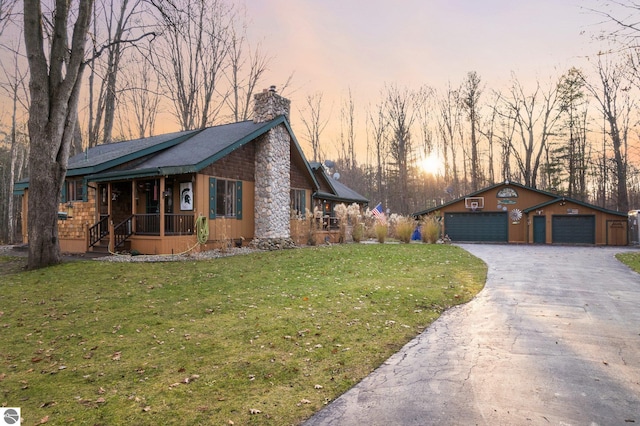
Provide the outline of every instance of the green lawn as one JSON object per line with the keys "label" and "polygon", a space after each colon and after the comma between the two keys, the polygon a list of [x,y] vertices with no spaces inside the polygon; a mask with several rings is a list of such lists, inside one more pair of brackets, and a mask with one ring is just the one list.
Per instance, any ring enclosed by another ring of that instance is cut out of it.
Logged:
{"label": "green lawn", "polygon": [[[352,244],[336,246],[258,253],[211,260],[164,263],[114,263],[90,261],[70,262],[48,269],[0,275],[0,402],[5,406],[21,406],[24,424],[152,425],[165,424],[256,424],[283,425],[300,423],[362,379],[438,317],[448,307],[471,300],[484,285],[487,270],[484,263],[456,246],[413,244]],[[14,258],[3,257],[0,264],[16,263]]]}
{"label": "green lawn", "polygon": [[620,261],[624,263],[637,272],[640,273],[640,253],[636,252],[628,252],[624,253],[620,253],[615,256]]}

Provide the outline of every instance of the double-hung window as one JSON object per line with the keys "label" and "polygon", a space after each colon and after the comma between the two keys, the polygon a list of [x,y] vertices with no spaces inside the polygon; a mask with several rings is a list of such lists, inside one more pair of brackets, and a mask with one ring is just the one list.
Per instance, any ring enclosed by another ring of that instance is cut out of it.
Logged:
{"label": "double-hung window", "polygon": [[216,186],[216,215],[224,217],[236,217],[236,212],[237,201],[236,194],[236,181],[233,181],[218,179]]}
{"label": "double-hung window", "polygon": [[62,196],[62,202],[80,201],[84,201],[84,195],[85,187],[82,179],[67,179],[64,184]]}
{"label": "double-hung window", "polygon": [[302,189],[290,189],[290,205],[291,213],[292,217],[301,218],[305,218],[306,210],[306,191]]}
{"label": "double-hung window", "polygon": [[209,218],[214,219],[217,217],[222,217],[242,219],[242,181],[238,181],[219,179],[211,177],[209,180]]}

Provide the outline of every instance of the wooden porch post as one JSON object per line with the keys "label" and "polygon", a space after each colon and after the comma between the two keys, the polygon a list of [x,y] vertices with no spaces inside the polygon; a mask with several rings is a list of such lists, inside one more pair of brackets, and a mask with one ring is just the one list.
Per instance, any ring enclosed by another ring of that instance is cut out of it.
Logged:
{"label": "wooden porch post", "polygon": [[114,226],[112,208],[112,184],[110,181],[107,185],[107,204],[108,208],[107,213],[109,217],[109,250],[115,250],[115,243]]}
{"label": "wooden porch post", "polygon": [[164,195],[165,187],[165,177],[161,175],[160,179],[159,198],[159,203],[160,225],[160,235],[161,239],[165,236],[165,199]]}
{"label": "wooden porch post", "polygon": [[133,180],[131,184],[132,185],[131,198],[132,207],[131,209],[131,213],[134,217],[132,221],[132,232],[135,233],[136,231],[136,223],[135,216],[137,213],[137,197],[138,199],[137,193],[138,189],[137,188],[137,184],[136,180]]}
{"label": "wooden porch post", "polygon": [[84,240],[85,252],[89,252],[90,246],[89,247],[90,241],[90,236],[89,234],[90,230],[90,226],[89,222],[85,222],[84,227]]}

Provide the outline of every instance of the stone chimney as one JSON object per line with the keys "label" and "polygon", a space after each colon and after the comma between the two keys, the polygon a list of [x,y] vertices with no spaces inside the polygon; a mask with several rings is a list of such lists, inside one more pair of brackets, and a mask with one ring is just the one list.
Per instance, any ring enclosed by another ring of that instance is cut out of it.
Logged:
{"label": "stone chimney", "polygon": [[[290,151],[292,142],[288,131],[285,125],[281,123],[258,138],[256,142],[255,167],[255,238],[259,242],[290,239],[290,174],[291,166]],[[282,115],[289,118],[290,101],[276,94],[274,85],[270,89],[254,95],[254,123],[260,123],[270,121]]]}
{"label": "stone chimney", "polygon": [[281,96],[276,93],[276,87],[272,85],[268,90],[264,88],[263,92],[254,95],[254,117],[253,121],[256,123],[267,122],[272,120],[281,115],[284,115],[289,121],[290,115],[290,100]]}

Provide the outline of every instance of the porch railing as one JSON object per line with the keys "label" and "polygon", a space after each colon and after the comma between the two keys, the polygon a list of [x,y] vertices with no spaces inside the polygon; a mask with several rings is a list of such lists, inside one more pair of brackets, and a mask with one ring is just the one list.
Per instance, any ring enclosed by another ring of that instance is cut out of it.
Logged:
{"label": "porch railing", "polygon": [[116,249],[123,245],[126,240],[133,234],[133,229],[132,225],[133,215],[126,219],[116,226],[114,228],[114,249]]}
{"label": "porch railing", "polygon": [[165,235],[192,235],[194,232],[194,214],[165,214]]}
{"label": "porch railing", "polygon": [[325,216],[321,218],[316,218],[316,226],[320,229],[328,231],[331,230],[336,230],[340,228],[340,220],[336,217]]}
{"label": "porch railing", "polygon": [[109,234],[109,227],[108,220],[110,216],[106,215],[101,217],[100,221],[95,224],[89,228],[89,246],[92,247],[94,246],[101,240]]}
{"label": "porch railing", "polygon": [[[165,214],[164,235],[192,235],[194,232],[194,218],[193,214]],[[134,214],[135,222],[135,233],[139,235],[160,235],[160,214]]]}

